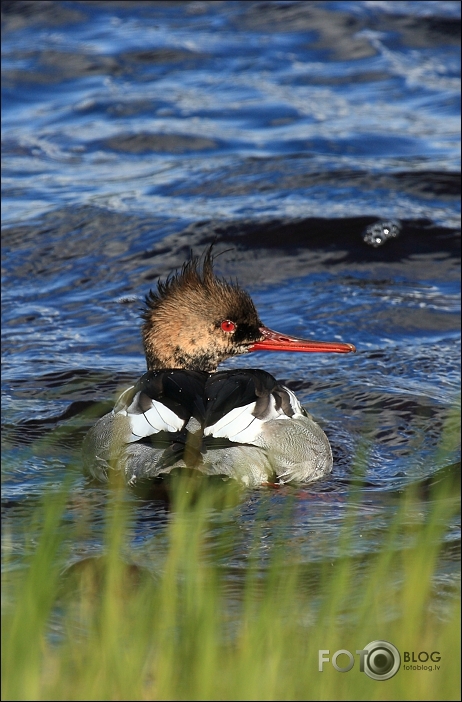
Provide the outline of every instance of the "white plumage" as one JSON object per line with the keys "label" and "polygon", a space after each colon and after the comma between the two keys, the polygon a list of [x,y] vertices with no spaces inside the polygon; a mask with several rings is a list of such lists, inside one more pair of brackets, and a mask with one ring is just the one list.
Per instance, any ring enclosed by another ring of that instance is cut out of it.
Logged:
{"label": "white plumage", "polygon": [[125,407],[119,408],[127,391],[120,396],[116,407],[118,410],[115,414],[120,414],[127,417],[130,423],[131,433],[129,443],[162,431],[167,432],[176,432],[181,430],[184,426],[185,422],[161,402],[151,399],[151,404],[150,408],[143,412],[139,409],[139,400],[140,392],[136,394],[128,408]]}

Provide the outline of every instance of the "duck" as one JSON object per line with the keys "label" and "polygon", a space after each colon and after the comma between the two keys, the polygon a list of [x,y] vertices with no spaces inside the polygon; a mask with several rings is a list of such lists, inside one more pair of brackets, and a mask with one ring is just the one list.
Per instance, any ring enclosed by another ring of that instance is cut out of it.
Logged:
{"label": "duck", "polygon": [[83,446],[84,471],[90,478],[105,482],[114,471],[122,475],[128,485],[164,478],[176,470],[186,468],[207,475],[236,480],[245,487],[256,488],[264,485],[303,484],[318,480],[331,472],[333,467],[332,450],[327,436],[290,389],[263,369],[238,369],[218,370],[219,364],[232,357],[259,351],[341,353],[355,352],[355,347],[350,343],[309,340],[274,331],[263,324],[249,294],[235,282],[220,278],[214,272],[213,243],[200,255],[192,255],[182,267],[157,284],[146,296],[141,328],[147,371],[118,397],[113,409],[94,424],[86,435]]}

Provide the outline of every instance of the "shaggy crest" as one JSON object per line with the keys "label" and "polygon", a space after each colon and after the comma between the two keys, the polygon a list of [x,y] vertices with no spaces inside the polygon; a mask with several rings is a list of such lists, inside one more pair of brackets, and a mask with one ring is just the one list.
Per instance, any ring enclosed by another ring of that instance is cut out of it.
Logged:
{"label": "shaggy crest", "polygon": [[[200,256],[195,256],[183,265],[180,271],[159,282],[156,291],[151,291],[146,297],[146,308],[142,315],[144,321],[142,331],[148,370],[160,368],[186,368],[192,370],[214,371],[220,362],[233,355],[247,352],[249,346],[261,337],[260,328],[262,324],[250,296],[237,285],[216,277],[213,271],[212,245]],[[223,331],[223,322],[229,322],[228,328],[233,327],[232,331]]]}

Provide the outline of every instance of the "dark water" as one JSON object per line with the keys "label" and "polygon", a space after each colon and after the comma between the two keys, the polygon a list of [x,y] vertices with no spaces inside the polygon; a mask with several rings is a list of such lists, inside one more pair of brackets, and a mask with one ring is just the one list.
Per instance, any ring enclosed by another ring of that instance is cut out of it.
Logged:
{"label": "dark water", "polygon": [[[360,508],[358,551],[373,551],[394,513],[402,487],[416,483],[423,489],[458,470],[458,452],[437,453],[444,428],[458,398],[460,374],[459,122],[460,2],[2,2],[3,38],[3,231],[3,497],[10,533],[18,533],[37,500],[72,476],[71,518],[86,504],[95,509],[91,534],[74,546],[75,558],[100,552],[105,488],[86,483],[80,472],[80,444],[91,422],[110,408],[118,391],[131,384],[145,369],[139,330],[140,301],[157,279],[216,239],[220,273],[237,278],[252,294],[264,324],[295,335],[355,343],[356,356],[258,354],[229,361],[223,367],[262,367],[292,388],[329,435],[336,461],[332,476],[310,487],[246,492],[229,518],[244,536],[229,561],[245,563],[246,539],[258,512],[267,516],[267,538],[283,515],[286,498],[296,496],[297,510],[286,535],[302,544],[307,561],[335,556],[356,452],[366,456],[366,492]],[[143,502],[134,495],[132,559],[154,563],[169,511],[162,502]],[[459,533],[452,522],[448,527],[448,557],[441,565],[441,582],[456,579],[453,544]]]}

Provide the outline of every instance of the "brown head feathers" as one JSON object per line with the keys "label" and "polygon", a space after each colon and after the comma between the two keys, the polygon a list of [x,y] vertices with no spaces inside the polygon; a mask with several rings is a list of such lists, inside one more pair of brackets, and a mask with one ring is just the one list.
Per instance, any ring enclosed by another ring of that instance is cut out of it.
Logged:
{"label": "brown head feathers", "polygon": [[151,291],[146,297],[146,308],[142,316],[144,320],[142,333],[148,370],[164,368],[180,368],[213,372],[220,362],[233,355],[246,353],[254,342],[262,338],[260,328],[262,324],[250,296],[237,285],[216,277],[213,271],[213,244],[200,256],[194,256],[184,264],[180,271],[170,275],[164,282],[160,281],[155,292]]}

